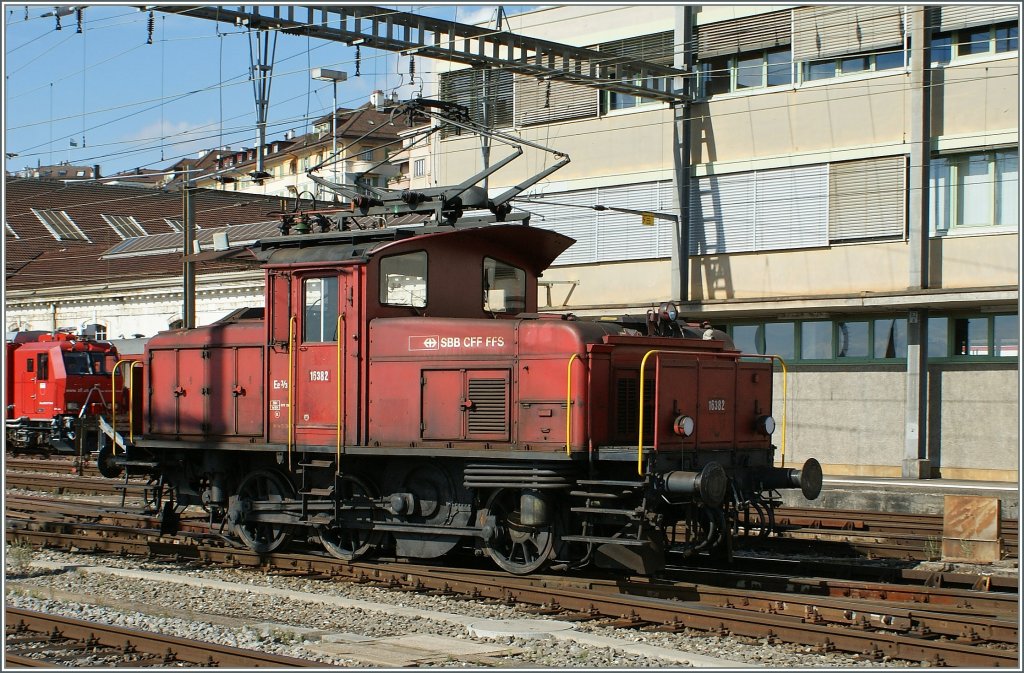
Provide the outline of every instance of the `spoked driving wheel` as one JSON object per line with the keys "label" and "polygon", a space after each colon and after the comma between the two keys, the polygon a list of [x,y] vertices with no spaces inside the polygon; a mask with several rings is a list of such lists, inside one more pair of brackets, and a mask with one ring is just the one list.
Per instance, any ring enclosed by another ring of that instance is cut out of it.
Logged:
{"label": "spoked driving wheel", "polygon": [[262,513],[270,515],[279,514],[274,505],[294,497],[294,493],[290,484],[284,476],[274,471],[266,469],[257,469],[247,475],[239,485],[234,505],[234,532],[248,548],[257,553],[270,553],[278,549],[290,540],[290,525],[270,520],[261,521],[258,517]]}
{"label": "spoked driving wheel", "polygon": [[556,536],[553,524],[541,526],[529,526],[521,523],[520,500],[520,491],[511,489],[499,489],[491,495],[481,516],[483,521],[487,521],[493,516],[493,531],[489,538],[484,541],[483,548],[488,555],[499,567],[513,574],[527,574],[538,570],[548,562],[552,555]]}
{"label": "spoked driving wheel", "polygon": [[344,475],[338,481],[338,491],[335,496],[345,509],[340,512],[340,517],[330,524],[318,528],[319,537],[323,546],[328,553],[337,558],[348,561],[357,560],[375,549],[379,544],[381,536],[378,532],[356,526],[356,524],[371,525],[375,518],[373,504],[374,492],[370,485],[358,477],[351,475]]}

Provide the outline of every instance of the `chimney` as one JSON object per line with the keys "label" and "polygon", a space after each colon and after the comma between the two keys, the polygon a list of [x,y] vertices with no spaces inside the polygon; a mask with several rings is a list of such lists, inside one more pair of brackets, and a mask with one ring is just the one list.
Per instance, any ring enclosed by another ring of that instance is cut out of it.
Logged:
{"label": "chimney", "polygon": [[98,180],[101,176],[100,175],[100,166],[99,164],[95,164],[94,166],[93,164],[93,178]]}

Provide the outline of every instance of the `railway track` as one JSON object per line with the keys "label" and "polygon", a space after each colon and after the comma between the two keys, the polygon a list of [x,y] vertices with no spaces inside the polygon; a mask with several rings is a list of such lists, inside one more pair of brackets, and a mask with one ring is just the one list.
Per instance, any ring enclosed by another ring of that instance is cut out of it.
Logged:
{"label": "railway track", "polygon": [[[736,539],[738,548],[772,550],[786,553],[811,553],[918,561],[937,560],[941,549],[943,516],[787,507],[777,510],[776,521],[778,532],[769,537],[739,535]],[[79,461],[65,458],[29,459],[7,457],[7,487],[72,494],[111,495],[146,498],[147,483],[141,479],[117,480],[87,475],[96,474],[94,465],[88,462],[85,468],[77,467]],[[1019,558],[1018,521],[1005,518],[1001,523],[1005,558]]]}
{"label": "railway track", "polygon": [[168,667],[282,668],[325,667],[322,663],[113,626],[87,621],[13,608],[5,608],[5,667],[91,667],[163,668]]}
{"label": "railway track", "polygon": [[72,474],[90,476],[100,476],[94,460],[63,457],[35,458],[14,457],[9,454],[5,456],[4,466],[7,472],[15,471],[24,472],[45,472],[61,474]]}
{"label": "railway track", "polygon": [[[779,531],[773,539],[788,540],[796,547],[805,542],[840,550],[845,546],[851,551],[872,557],[925,560],[938,557],[943,533],[943,517],[939,515],[924,515],[846,510],[830,510],[788,507],[779,509],[776,514],[776,521]],[[1004,518],[1000,523],[1005,558],[1019,558],[1018,521]]]}
{"label": "railway track", "polygon": [[72,521],[57,522],[50,513],[36,522],[16,518],[7,530],[7,539],[33,545],[168,558],[207,564],[257,568],[265,572],[376,584],[398,590],[434,593],[526,605],[536,613],[574,621],[587,621],[612,627],[672,631],[692,630],[810,645],[824,651],[840,650],[871,659],[884,657],[942,665],[981,667],[1016,667],[1018,662],[1017,591],[980,590],[938,586],[909,586],[727,569],[675,569],[661,579],[563,575],[515,577],[483,569],[457,570],[384,561],[372,563],[346,563],[313,553],[260,555],[227,546],[207,536],[194,535],[160,538],[159,531],[135,527],[126,531],[100,519],[78,527]]}

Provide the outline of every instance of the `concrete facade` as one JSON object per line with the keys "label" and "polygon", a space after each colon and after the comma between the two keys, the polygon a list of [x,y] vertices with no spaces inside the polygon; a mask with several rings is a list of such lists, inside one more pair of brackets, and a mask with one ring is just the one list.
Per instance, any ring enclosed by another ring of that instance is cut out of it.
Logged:
{"label": "concrete facade", "polygon": [[[594,259],[580,264],[563,257],[542,277],[541,304],[587,316],[618,311],[642,312],[669,298],[679,303],[681,315],[710,320],[730,331],[741,325],[791,322],[796,335],[788,366],[786,464],[815,455],[827,474],[901,477],[909,426],[907,357],[888,357],[875,347],[859,360],[839,360],[839,346],[823,361],[808,356],[802,330],[830,320],[835,329],[889,319],[906,322],[915,310],[940,321],[931,330],[947,351],[931,353],[923,371],[926,410],[924,478],[1017,480],[1019,466],[1018,365],[1019,207],[1005,220],[1003,200],[1018,199],[1016,174],[998,174],[1001,159],[1018,164],[1019,64],[1016,42],[995,42],[1020,20],[997,10],[989,28],[975,23],[940,34],[944,24],[927,8],[935,51],[948,36],[952,57],[929,64],[927,144],[932,162],[961,157],[987,158],[995,202],[995,219],[980,227],[946,226],[932,207],[924,288],[913,288],[918,243],[911,238],[908,182],[874,182],[874,190],[901,190],[887,235],[835,238],[831,227],[845,214],[829,212],[826,235],[802,240],[797,230],[792,243],[691,255],[682,267],[675,252],[637,255],[636,240],[649,233],[639,223],[591,226],[586,217],[534,218],[533,224],[574,235]],[[737,88],[739,60],[761,52],[718,58],[733,70],[730,91],[701,92],[685,110],[690,132],[689,176],[698,181],[805,168],[836,181],[836,167],[889,158],[908,172],[917,111],[909,38],[914,7],[889,11],[903,36],[889,47],[865,51],[862,71],[813,79],[788,32],[778,42],[791,76],[786,85]],[[521,137],[568,154],[573,160],[526,196],[554,201],[589,190],[623,199],[661,180],[676,185],[674,111],[667,103],[647,103],[618,110],[603,104],[594,115],[513,127]],[[588,47],[671,31],[677,68],[683,50],[683,7],[572,7],[548,8],[512,18],[512,31]],[[793,30],[807,5],[708,6],[694,8],[695,30],[720,29],[730,22],[784,16],[784,31]],[[454,184],[482,167],[477,139],[451,136],[434,142],[441,184]],[[526,147],[525,156],[490,178],[495,193],[551,165],[550,156]],[[942,198],[979,198],[965,186],[936,184],[933,167],[932,199],[945,188]],[[865,39],[880,24],[868,17],[877,7],[841,20],[863,25]],[[876,62],[886,51],[903,55],[902,66]],[[986,51],[963,46],[988,29]],[[679,273],[687,275],[688,295],[674,295]],[[967,219],[963,201],[944,217]],[[706,43],[697,38],[698,70]],[[869,203],[876,197],[866,189],[860,203]],[[820,208],[837,208],[823,197]],[[812,224],[797,218],[794,228]],[[818,45],[832,38],[823,32]]]}

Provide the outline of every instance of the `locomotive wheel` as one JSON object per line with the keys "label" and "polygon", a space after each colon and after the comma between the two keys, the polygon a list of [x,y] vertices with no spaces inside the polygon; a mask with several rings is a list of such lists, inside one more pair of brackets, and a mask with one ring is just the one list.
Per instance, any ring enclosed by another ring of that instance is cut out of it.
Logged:
{"label": "locomotive wheel", "polygon": [[[293,496],[293,491],[288,481],[277,472],[266,469],[258,469],[245,476],[237,490],[238,501],[247,501],[251,503],[278,503]],[[253,521],[243,521],[234,525],[234,531],[247,547],[257,553],[265,554],[275,551],[288,542],[291,536],[290,525],[277,523]]]}
{"label": "locomotive wheel", "polygon": [[485,510],[481,512],[481,521],[494,516],[494,531],[491,537],[483,542],[483,547],[488,556],[500,567],[510,573],[520,575],[529,574],[543,567],[552,556],[556,535],[552,524],[543,527],[527,526],[520,524],[519,491],[514,489],[498,489],[488,499]]}
{"label": "locomotive wheel", "polygon": [[[379,532],[360,528],[345,527],[344,522],[336,522],[332,525],[319,527],[318,531],[321,542],[326,551],[334,557],[347,561],[357,560],[375,549],[379,545],[381,536]],[[343,505],[350,504],[370,510],[372,506],[371,500],[375,497],[374,491],[368,484],[358,477],[350,475],[341,476],[339,493],[335,496]],[[369,517],[376,519],[372,512]]]}

